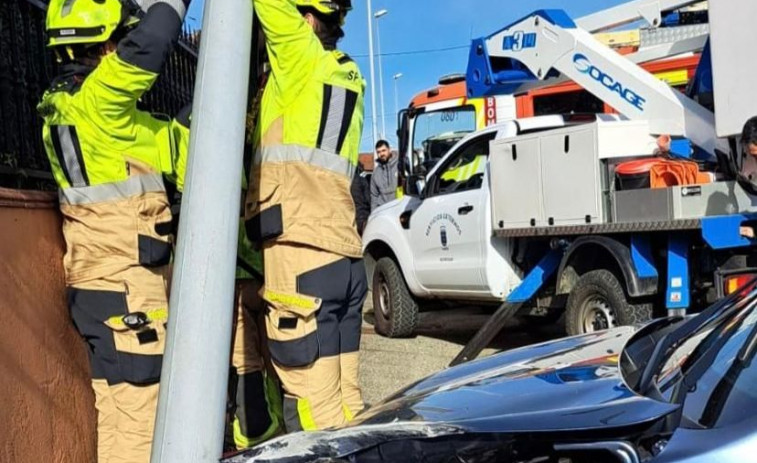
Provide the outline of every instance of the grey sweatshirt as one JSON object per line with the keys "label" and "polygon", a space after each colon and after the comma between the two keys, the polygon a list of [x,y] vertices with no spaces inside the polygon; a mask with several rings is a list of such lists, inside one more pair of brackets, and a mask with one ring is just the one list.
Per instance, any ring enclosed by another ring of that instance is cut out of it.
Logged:
{"label": "grey sweatshirt", "polygon": [[371,209],[372,211],[384,204],[394,200],[396,197],[396,191],[398,184],[398,156],[392,156],[386,164],[376,161],[373,173],[371,179]]}

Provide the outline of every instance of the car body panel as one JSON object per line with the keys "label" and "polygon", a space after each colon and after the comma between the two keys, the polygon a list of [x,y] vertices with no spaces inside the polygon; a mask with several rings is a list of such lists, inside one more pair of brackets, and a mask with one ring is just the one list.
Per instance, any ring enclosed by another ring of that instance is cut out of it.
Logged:
{"label": "car body panel", "polygon": [[469,432],[533,432],[571,430],[621,426],[652,420],[671,412],[677,407],[634,394],[622,381],[618,367],[618,357],[625,343],[636,329],[623,327],[615,330],[553,341],[497,355],[439,373],[410,387],[357,417],[353,425],[390,423],[399,420],[443,423],[460,427]]}
{"label": "car body panel", "polygon": [[601,428],[606,430],[651,422],[673,411],[678,407],[638,395],[628,389],[622,380],[618,366],[618,357],[624,345],[637,329],[633,327],[622,327],[614,330],[556,340],[495,355],[440,372],[409,387],[360,415],[348,426],[331,432],[299,433],[276,439],[226,461],[232,463],[259,461],[313,461],[314,457],[325,458],[339,458],[386,443],[406,439],[433,439],[441,436],[470,435],[510,435],[520,433],[554,433]]}
{"label": "car body panel", "polygon": [[673,435],[663,451],[654,461],[654,463],[702,463],[725,462],[749,462],[757,460],[757,414],[753,417],[736,425],[722,428],[704,429],[693,429],[679,428]]}

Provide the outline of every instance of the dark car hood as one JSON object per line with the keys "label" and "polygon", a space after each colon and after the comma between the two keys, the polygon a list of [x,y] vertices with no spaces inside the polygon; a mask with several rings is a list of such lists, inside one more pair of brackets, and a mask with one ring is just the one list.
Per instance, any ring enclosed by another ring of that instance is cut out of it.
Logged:
{"label": "dark car hood", "polygon": [[615,428],[653,421],[671,412],[675,406],[637,395],[623,384],[618,365],[618,358],[625,343],[636,331],[631,327],[622,327],[613,330],[557,340],[496,355],[440,372],[409,387],[360,415],[348,426],[336,431],[291,435],[268,443],[230,461],[236,462],[253,461],[249,458],[274,459],[277,454],[294,458],[293,454],[337,457],[390,440],[468,433],[497,433],[552,432]]}

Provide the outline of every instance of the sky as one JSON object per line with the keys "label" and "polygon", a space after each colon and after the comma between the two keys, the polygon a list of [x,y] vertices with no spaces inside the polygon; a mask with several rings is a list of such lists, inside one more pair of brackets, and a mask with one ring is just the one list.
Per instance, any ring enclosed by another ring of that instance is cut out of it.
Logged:
{"label": "sky", "polygon": [[[386,126],[386,138],[396,146],[396,130],[395,83],[393,76],[399,73],[403,75],[397,82],[398,107],[405,108],[416,94],[436,85],[441,76],[453,73],[464,73],[467,67],[468,49],[472,39],[491,34],[536,10],[556,8],[566,10],[570,16],[576,19],[593,12],[619,4],[626,0],[372,0],[372,11],[387,9],[389,13],[374,22],[374,50],[377,55],[380,41],[384,97],[384,122]],[[347,18],[345,29],[346,36],[340,44],[340,48],[354,58],[360,67],[367,83],[365,102],[365,125],[361,145],[361,152],[370,152],[373,146],[370,87],[367,0],[352,0],[353,10]],[[190,27],[197,28],[201,21],[204,0],[193,0],[187,16]],[[378,133],[382,134],[382,120],[378,58],[376,58],[376,71]]]}

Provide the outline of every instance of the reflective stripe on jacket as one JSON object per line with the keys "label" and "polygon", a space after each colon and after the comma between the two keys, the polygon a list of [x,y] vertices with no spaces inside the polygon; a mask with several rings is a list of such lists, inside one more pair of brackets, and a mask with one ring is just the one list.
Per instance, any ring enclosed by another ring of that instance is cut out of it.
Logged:
{"label": "reflective stripe on jacket", "polygon": [[276,240],[303,244],[351,257],[360,257],[361,245],[355,224],[355,210],[350,191],[351,179],[356,169],[363,122],[363,97],[365,83],[356,64],[346,55],[338,51],[327,51],[298,11],[293,0],[254,0],[255,11],[264,29],[271,66],[271,71],[262,100],[261,111],[254,138],[256,147],[245,211],[247,234],[254,241]]}
{"label": "reflective stripe on jacket", "polygon": [[177,122],[166,118],[157,118],[136,108],[137,101],[153,85],[179,33],[185,9],[176,1],[155,1],[139,25],[119,43],[117,51],[107,54],[93,71],[77,65],[55,80],[38,105],[38,111],[44,120],[43,140],[55,179],[60,188],[60,207],[64,218],[63,231],[68,246],[64,261],[68,285],[97,279],[134,266],[160,266],[169,262],[172,237],[170,233],[171,214],[162,177],[175,178],[176,166],[183,170],[184,161],[177,159],[173,138]]}

